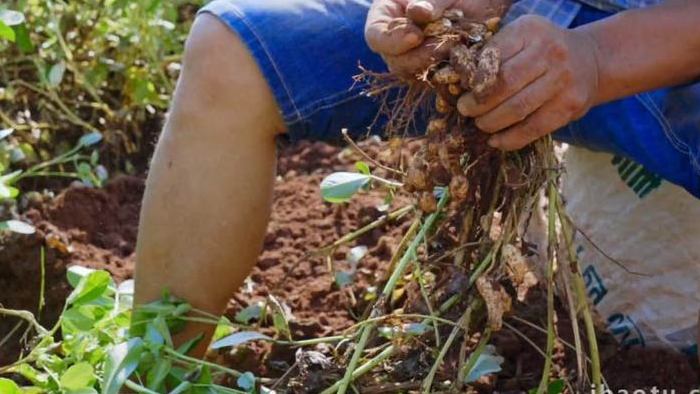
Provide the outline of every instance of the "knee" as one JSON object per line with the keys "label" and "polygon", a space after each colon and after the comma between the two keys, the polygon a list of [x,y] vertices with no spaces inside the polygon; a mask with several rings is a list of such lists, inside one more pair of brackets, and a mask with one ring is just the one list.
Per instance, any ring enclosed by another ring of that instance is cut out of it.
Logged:
{"label": "knee", "polygon": [[197,17],[186,42],[183,60],[183,70],[179,84],[187,85],[184,90],[198,95],[197,101],[207,110],[221,106],[228,112],[239,116],[243,114],[258,115],[277,120],[274,129],[278,132],[283,129],[282,122],[277,104],[271,89],[257,63],[246,46],[237,35],[213,15],[204,14]]}
{"label": "knee", "polygon": [[241,63],[245,61],[245,48],[236,35],[214,16],[207,14],[202,14],[195,19],[185,44],[185,49],[183,59],[184,65],[190,68],[199,69],[203,69],[210,68],[217,69],[223,66],[225,62],[237,63]]}

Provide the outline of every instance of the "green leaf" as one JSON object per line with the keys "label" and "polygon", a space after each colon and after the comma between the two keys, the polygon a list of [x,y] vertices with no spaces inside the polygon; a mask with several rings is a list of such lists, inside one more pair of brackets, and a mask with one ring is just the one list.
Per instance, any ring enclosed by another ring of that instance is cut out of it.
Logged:
{"label": "green leaf", "polygon": [[0,21],[9,26],[16,26],[24,23],[25,19],[24,14],[20,12],[12,10],[5,9],[0,11]]}
{"label": "green leaf", "polygon": [[94,386],[96,379],[93,368],[88,362],[80,362],[69,367],[60,379],[60,387],[66,390],[72,391],[87,388]]}
{"label": "green leaf", "polygon": [[12,199],[16,198],[19,194],[19,189],[17,189],[17,188],[0,183],[0,199]]}
{"label": "green leaf", "polygon": [[369,182],[371,178],[371,176],[365,174],[345,172],[337,172],[330,175],[323,179],[320,186],[322,197],[327,201],[333,203],[339,203],[346,202]]}
{"label": "green leaf", "polygon": [[49,378],[48,373],[41,372],[34,368],[28,364],[24,363],[12,368],[11,372],[18,374],[29,381],[34,385],[40,386],[44,386],[48,382]]}
{"label": "green leaf", "polygon": [[16,38],[16,35],[14,30],[5,23],[4,22],[0,20],[0,38],[7,40],[11,42],[15,42]]}
{"label": "green leaf", "polygon": [[170,347],[174,347],[173,343],[170,330],[168,326],[164,317],[159,315],[153,322],[153,327],[159,334],[163,339],[166,345]]}
{"label": "green leaf", "polygon": [[0,176],[0,184],[7,185],[7,184],[11,184],[15,179],[17,177],[22,173],[22,170],[16,170],[16,171]]}
{"label": "green leaf", "polygon": [[237,384],[239,387],[247,392],[253,391],[255,387],[255,383],[256,379],[254,374],[251,372],[244,372],[237,380]]}
{"label": "green leaf", "polygon": [[[68,391],[66,394],[100,394],[93,388],[83,388],[81,389]],[[29,393],[25,393],[23,394],[27,394]]]}
{"label": "green leaf", "polygon": [[34,234],[36,230],[33,226],[27,223],[21,221],[15,220],[7,220],[9,221],[0,222],[0,230],[7,230],[15,233],[24,234]]}
{"label": "green leaf", "polygon": [[504,362],[504,358],[496,354],[495,349],[492,345],[487,345],[482,353],[478,357],[472,368],[468,373],[465,379],[466,383],[474,382],[483,376],[501,371],[501,366]]}
{"label": "green leaf", "polygon": [[249,324],[251,320],[255,320],[259,319],[262,315],[263,307],[263,303],[258,302],[253,304],[252,304],[238,312],[235,316],[235,320],[243,324]]}
{"label": "green leaf", "polygon": [[351,264],[354,269],[359,262],[369,251],[368,247],[363,245],[359,245],[352,248],[347,252],[346,257],[347,261]]}
{"label": "green leaf", "polygon": [[22,173],[22,170],[19,170],[0,176],[0,199],[12,199],[16,198],[20,191],[16,188],[9,185],[15,180],[15,178]]}
{"label": "green leaf", "polygon": [[177,352],[181,354],[188,354],[191,350],[195,348],[199,342],[203,339],[203,334],[199,334],[199,335],[195,337],[190,339],[181,345],[176,349]]}
{"label": "green leaf", "polygon": [[398,327],[392,326],[379,326],[377,330],[380,336],[390,340],[396,337],[399,332]]}
{"label": "green leaf", "polygon": [[231,322],[226,316],[222,316],[217,324],[212,340],[215,342],[233,333],[234,329]]}
{"label": "green leaf", "polygon": [[22,394],[22,390],[20,388],[16,383],[11,380],[4,378],[0,378],[0,393],[5,394]]}
{"label": "green leaf", "polygon": [[146,327],[146,332],[143,338],[146,343],[150,345],[150,344],[158,346],[161,346],[165,344],[165,340],[161,334],[155,328],[152,323],[148,323]]}
{"label": "green leaf", "polygon": [[14,129],[12,128],[8,128],[0,130],[0,140],[4,139],[11,135],[14,131]]}
{"label": "green leaf", "polygon": [[353,276],[351,273],[343,271],[337,271],[335,274],[335,282],[339,288],[343,288],[348,286],[352,284],[353,280]]}
{"label": "green leaf", "polygon": [[82,278],[77,286],[69,296],[66,302],[69,305],[81,305],[97,299],[98,298],[104,295],[111,282],[111,278],[108,272],[104,271],[95,271]]}
{"label": "green leaf", "polygon": [[422,323],[407,323],[402,326],[403,332],[409,335],[419,336],[424,334],[430,330],[430,326],[426,324]]}
{"label": "green leaf", "polygon": [[97,166],[99,163],[99,151],[94,149],[90,156],[90,164],[93,166]]}
{"label": "green leaf", "polygon": [[103,317],[104,315],[103,307],[92,305],[81,305],[81,306],[70,308],[61,316],[61,326],[64,333],[69,334],[88,331],[93,328],[99,318]]}
{"label": "green leaf", "polygon": [[273,340],[270,337],[260,333],[251,331],[245,331],[241,332],[238,332],[230,335],[217,341],[211,345],[211,349],[218,349],[228,347],[233,347],[241,345],[241,344],[257,340]]}
{"label": "green leaf", "polygon": [[114,346],[108,351],[108,356],[104,368],[104,379],[102,387],[102,394],[119,394],[122,387],[127,378],[135,371],[138,366],[144,346],[143,341],[139,338],[133,338],[128,341]]}
{"label": "green leaf", "polygon": [[[562,379],[558,379],[550,382],[547,386],[547,394],[560,394],[564,392],[564,388],[566,387],[566,382]],[[537,394],[537,389],[536,387],[533,389],[531,389],[526,392],[529,394]]]}
{"label": "green leaf", "polygon": [[15,41],[22,54],[28,54],[34,52],[35,48],[33,44],[28,30],[25,23],[13,27],[15,35]]}
{"label": "green leaf", "polygon": [[269,294],[268,299],[270,303],[272,311],[273,325],[277,331],[288,339],[292,341],[291,331],[289,326],[289,322],[293,317],[291,314],[291,310],[289,310],[289,307],[283,304],[273,296]]}
{"label": "green leaf", "polygon": [[39,157],[36,151],[33,146],[29,143],[24,142],[19,144],[19,148],[22,152],[26,160],[26,161],[31,163],[39,161]]}
{"label": "green leaf", "polygon": [[77,287],[81,279],[96,271],[97,270],[77,265],[73,265],[75,266],[70,266],[67,270],[67,280],[73,288]]}
{"label": "green leaf", "polygon": [[60,62],[53,65],[50,69],[47,76],[48,82],[51,87],[58,87],[61,83],[65,74],[66,66],[65,62]]}
{"label": "green leaf", "polygon": [[86,147],[97,144],[101,141],[103,137],[102,137],[101,133],[97,132],[91,132],[93,133],[86,134],[81,137],[78,142],[78,146],[85,147]]}
{"label": "green leaf", "polygon": [[157,358],[155,366],[150,369],[147,374],[147,388],[151,390],[158,391],[164,382],[170,371],[172,367],[172,363],[169,359]]}
{"label": "green leaf", "polygon": [[558,379],[549,383],[547,390],[547,394],[559,394],[563,393],[566,385],[564,380],[562,379]]}
{"label": "green leaf", "polygon": [[171,391],[167,394],[182,394],[186,392],[192,387],[192,383],[188,381],[183,381]]}
{"label": "green leaf", "polygon": [[362,161],[359,161],[355,163],[355,165],[356,169],[362,174],[366,175],[370,175],[371,173],[371,171],[367,163],[366,163]]}

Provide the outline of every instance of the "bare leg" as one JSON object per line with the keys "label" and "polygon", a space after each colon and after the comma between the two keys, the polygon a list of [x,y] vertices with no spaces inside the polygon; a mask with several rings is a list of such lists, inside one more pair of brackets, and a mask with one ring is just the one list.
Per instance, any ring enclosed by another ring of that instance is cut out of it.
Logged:
{"label": "bare leg", "polygon": [[[136,289],[136,304],[146,303],[159,298],[165,288],[195,307],[217,315],[222,313],[232,293],[240,286],[254,264],[259,253],[269,214],[275,167],[275,136],[284,128],[277,106],[268,86],[247,49],[233,33],[213,16],[204,15],[197,18],[186,46],[182,75],[177,86],[169,117],[157,146],[148,178],[142,211],[137,246]],[[204,331],[207,336],[193,354],[203,355],[214,327],[191,325],[178,337],[187,338]]]}

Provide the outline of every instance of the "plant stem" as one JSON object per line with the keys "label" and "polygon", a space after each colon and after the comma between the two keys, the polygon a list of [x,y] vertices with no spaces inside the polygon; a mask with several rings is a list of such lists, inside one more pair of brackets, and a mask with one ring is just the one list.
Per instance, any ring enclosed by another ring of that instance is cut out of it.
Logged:
{"label": "plant stem", "polygon": [[427,233],[433,226],[437,218],[449,199],[449,194],[447,190],[445,190],[438,203],[436,212],[429,215],[415,238],[414,238],[394,270],[383,290],[382,295],[387,298],[391,295],[399,279],[403,274],[409,263],[415,258],[416,250],[424,238],[426,238]]}
{"label": "plant stem", "polygon": [[557,242],[556,227],[557,209],[556,211],[557,186],[553,178],[548,181],[548,199],[549,203],[548,216],[548,230],[547,269],[546,273],[547,289],[547,334],[545,363],[543,368],[542,377],[537,392],[538,394],[546,392],[549,382],[552,364],[555,338],[554,315],[554,272],[555,250]]}
{"label": "plant stem", "polygon": [[387,171],[401,176],[405,176],[405,173],[382,164],[373,158],[358,146],[347,133],[348,129],[342,129],[341,131],[344,139],[349,145],[365,159],[377,167],[381,168]]}
{"label": "plant stem", "polygon": [[[233,369],[222,366],[221,365],[192,357],[184,355],[169,347],[164,347],[163,351],[167,354],[178,359],[197,365],[207,366],[213,369],[219,370],[226,373],[233,375],[235,377],[239,377],[243,374],[241,372]],[[263,384],[269,384],[273,382],[273,379],[263,378],[256,378],[256,380]]]}
{"label": "plant stem", "polygon": [[[432,228],[440,213],[447,203],[449,199],[449,192],[445,189],[438,203],[436,212],[429,215],[416,236],[411,242],[398,263],[387,282],[377,303],[382,303],[389,299],[400,278],[402,277],[409,263],[415,258],[416,250],[426,236],[428,231]],[[363,327],[357,344],[346,370],[344,377],[339,381],[338,394],[345,394],[353,378],[353,374],[373,330],[376,326],[376,323],[372,323]]]}
{"label": "plant stem", "polygon": [[460,318],[457,326],[453,327],[453,329],[443,345],[430,370],[422,385],[422,392],[427,394],[430,393],[434,378],[443,360],[452,344],[461,330],[465,330],[465,336],[467,332],[472,310],[472,306],[470,305]]}
{"label": "plant stem", "polygon": [[402,256],[402,252],[406,247],[409,242],[420,228],[421,220],[421,213],[418,213],[417,217],[414,220],[404,236],[401,240],[395,252],[390,261],[388,272],[393,272],[394,269],[399,260],[399,256]]}
{"label": "plant stem", "polygon": [[600,358],[594,323],[589,305],[587,299],[584,280],[582,278],[573,244],[573,237],[569,220],[561,203],[561,196],[557,195],[556,205],[561,224],[562,231],[566,244],[569,260],[574,282],[574,288],[576,292],[576,297],[583,315],[589,346],[590,357],[592,366],[592,383],[596,393],[602,393],[603,389]]}
{"label": "plant stem", "polygon": [[414,209],[414,205],[409,205],[382,216],[376,220],[342,237],[331,244],[318,249],[314,254],[320,255],[325,254],[334,249],[344,244],[352,241],[364,234],[390,221],[397,220]]}
{"label": "plant stem", "polygon": [[[389,319],[393,320],[398,319],[423,319],[422,323],[427,324],[433,322],[440,323],[451,326],[456,326],[457,323],[447,319],[441,318],[437,315],[435,316],[420,314],[395,314],[391,314],[383,315],[366,319],[346,329],[345,331],[351,331],[368,325],[374,323],[378,323]],[[442,314],[447,308],[444,310],[439,310]]]}
{"label": "plant stem", "polygon": [[567,303],[571,322],[572,332],[574,339],[576,357],[577,361],[577,374],[578,386],[583,389],[584,385],[587,376],[587,365],[585,359],[586,358],[581,339],[579,320],[577,316],[577,307],[572,290],[573,290],[571,282],[572,274],[569,265],[562,265],[562,279],[564,283]]}
{"label": "plant stem", "polygon": [[335,342],[339,342],[343,340],[351,338],[351,336],[337,335],[339,336],[333,336],[317,338],[313,338],[304,340],[290,341],[274,341],[274,343],[282,345],[295,346],[301,347],[305,346],[309,346],[324,343]]}
{"label": "plant stem", "polygon": [[471,354],[467,363],[462,370],[458,372],[461,380],[465,380],[468,376],[469,372],[474,368],[479,357],[485,348],[488,341],[489,341],[491,334],[491,330],[488,328],[486,328],[480,341],[475,350]]}
{"label": "plant stem", "polygon": [[124,384],[126,387],[138,393],[145,394],[158,394],[160,393],[151,390],[143,386],[128,379],[127,379]]}
{"label": "plant stem", "polygon": [[45,268],[46,262],[45,251],[45,247],[42,245],[40,248],[40,290],[38,308],[37,314],[37,318],[40,319],[41,314],[45,305]]}
{"label": "plant stem", "polygon": [[16,317],[20,318],[30,323],[41,336],[49,334],[48,330],[39,324],[35,317],[31,312],[24,310],[13,310],[2,308],[0,308],[0,315],[4,315]]}
{"label": "plant stem", "polygon": [[484,259],[476,268],[472,273],[469,279],[469,288],[473,285],[481,275],[490,265],[497,251],[500,247],[500,241],[498,241],[494,247]]}
{"label": "plant stem", "polygon": [[[366,363],[359,367],[353,372],[352,377],[353,380],[363,375],[371,370],[383,361],[392,355],[393,355],[396,349],[393,345],[390,345],[375,357],[371,359]],[[323,394],[332,394],[336,392],[340,388],[342,381],[338,381],[332,386],[320,393]]]}
{"label": "plant stem", "polygon": [[369,175],[370,178],[391,187],[396,187],[398,188],[403,186],[403,183],[398,182],[396,181],[390,180],[374,175]]}

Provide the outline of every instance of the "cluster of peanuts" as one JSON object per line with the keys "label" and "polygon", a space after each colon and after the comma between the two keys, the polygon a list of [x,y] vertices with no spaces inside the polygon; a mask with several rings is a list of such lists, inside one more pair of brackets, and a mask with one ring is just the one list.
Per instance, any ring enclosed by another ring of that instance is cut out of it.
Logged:
{"label": "cluster of peanuts", "polygon": [[487,92],[496,82],[500,64],[500,55],[497,49],[485,45],[497,30],[500,23],[500,18],[492,18],[482,23],[466,20],[461,10],[452,9],[445,12],[442,18],[425,26],[423,31],[426,37],[432,38],[440,53],[445,53],[444,58],[435,62],[421,78],[436,92],[435,105],[437,113],[430,121],[427,127],[427,137],[419,154],[415,156],[409,166],[405,181],[408,190],[416,193],[420,208],[427,213],[434,212],[438,206],[433,192],[434,186],[448,186],[452,204],[465,202],[470,197],[470,188],[466,173],[467,165],[487,149],[484,136],[476,131],[472,121],[461,117],[455,108],[460,95],[470,92],[478,97]]}

